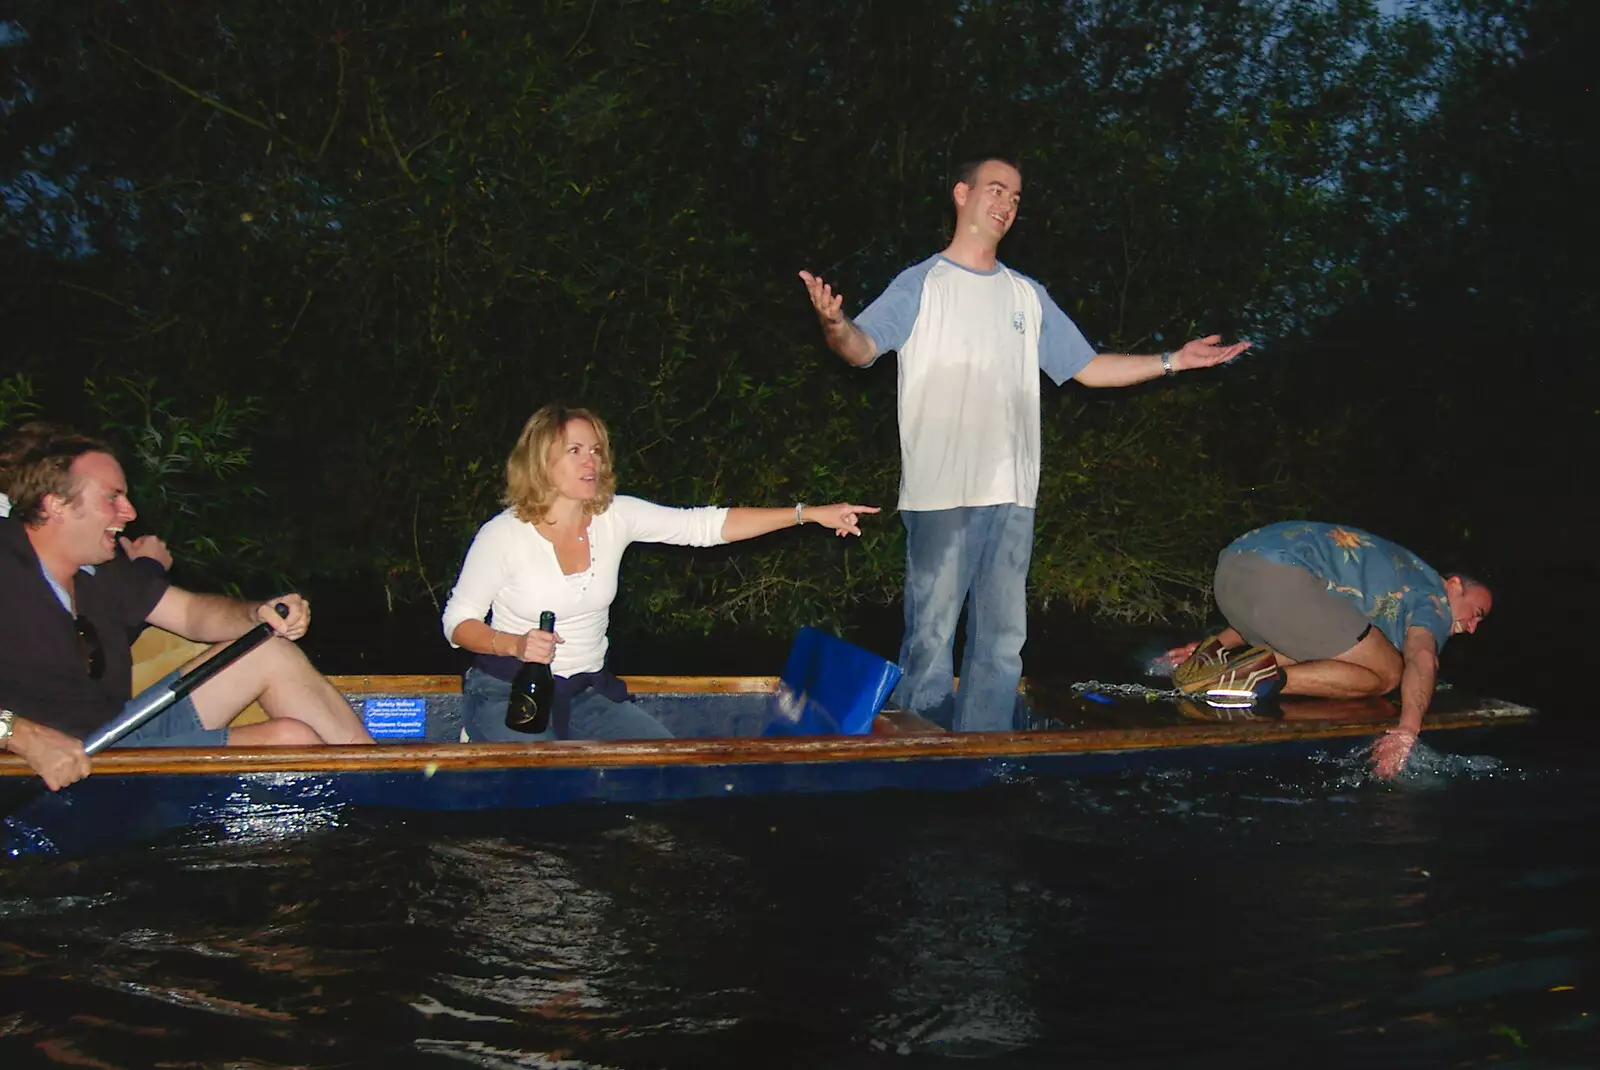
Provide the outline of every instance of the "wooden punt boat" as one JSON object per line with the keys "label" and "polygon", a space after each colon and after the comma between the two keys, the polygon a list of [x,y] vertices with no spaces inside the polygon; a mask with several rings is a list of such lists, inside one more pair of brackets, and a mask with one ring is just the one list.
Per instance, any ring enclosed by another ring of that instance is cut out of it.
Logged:
{"label": "wooden punt boat", "polygon": [[[869,734],[849,736],[763,736],[774,720],[775,677],[624,677],[636,701],[660,717],[680,738],[659,741],[561,742],[532,745],[459,743],[459,677],[377,676],[332,678],[370,723],[410,715],[423,738],[381,741],[376,747],[169,749],[115,749],[96,756],[94,775],[58,794],[38,793],[12,811],[0,831],[0,847],[12,855],[34,851],[77,853],[109,843],[135,841],[175,827],[215,824],[231,830],[305,827],[351,806],[440,811],[514,809],[572,803],[624,803],[757,793],[969,788],[1022,774],[1070,776],[1171,767],[1236,766],[1321,750],[1359,748],[1396,721],[1390,702],[1283,701],[1271,717],[1078,689],[1027,691],[1027,731],[953,734],[902,710],[879,713]],[[1428,743],[1443,748],[1480,730],[1528,722],[1535,713],[1528,707],[1444,690],[1437,696],[1424,730]],[[31,774],[19,758],[0,755],[0,793],[25,783]]]}

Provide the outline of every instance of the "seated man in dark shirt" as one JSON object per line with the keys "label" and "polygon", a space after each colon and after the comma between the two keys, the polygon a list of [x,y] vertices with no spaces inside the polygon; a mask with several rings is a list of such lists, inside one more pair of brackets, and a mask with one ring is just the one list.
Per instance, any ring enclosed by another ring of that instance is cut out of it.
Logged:
{"label": "seated man in dark shirt", "polygon": [[[370,743],[371,739],[352,709],[293,644],[309,627],[310,604],[294,593],[260,603],[184,591],[115,552],[123,529],[136,516],[120,465],[103,442],[67,433],[51,435],[23,456],[10,473],[11,518],[0,521],[0,597],[7,609],[0,617],[0,746],[22,756],[53,790],[82,778],[91,768],[80,739],[118,714],[131,695],[131,660],[127,631],[141,620],[202,643],[221,643],[238,637],[263,620],[278,634],[121,742],[125,746],[175,746]],[[270,720],[229,730],[232,718],[252,701],[259,701]],[[289,608],[285,619],[272,609],[277,602]]]}
{"label": "seated man in dark shirt", "polygon": [[[140,692],[160,680],[172,670],[206,654],[209,645],[191,641],[141,621],[128,630],[129,640],[133,645],[133,691]],[[10,515],[9,489],[16,465],[41,444],[54,438],[69,437],[75,433],[59,424],[35,420],[8,429],[0,437],[0,519]],[[117,541],[122,555],[163,578],[173,567],[173,557],[166,543],[157,535],[148,534],[134,538],[120,536]],[[245,723],[266,719],[258,704],[252,704],[241,715]]]}
{"label": "seated man in dark shirt", "polygon": [[[9,490],[15,467],[20,461],[44,442],[74,434],[68,428],[45,421],[28,421],[7,431],[0,439],[0,519],[10,515]],[[165,542],[156,535],[148,534],[136,538],[118,537],[119,549],[131,560],[141,562],[141,566],[163,575],[172,568],[173,558]],[[134,641],[148,626],[142,622],[130,630],[130,641]]]}

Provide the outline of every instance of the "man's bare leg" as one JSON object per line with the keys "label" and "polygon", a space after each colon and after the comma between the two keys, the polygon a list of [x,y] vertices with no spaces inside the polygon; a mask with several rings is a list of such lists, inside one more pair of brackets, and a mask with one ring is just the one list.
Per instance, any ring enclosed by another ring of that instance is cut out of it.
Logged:
{"label": "man's bare leg", "polygon": [[260,645],[191,693],[200,721],[208,728],[225,727],[243,708],[258,700],[271,720],[263,724],[244,726],[230,733],[230,741],[241,745],[302,742],[293,726],[268,727],[278,720],[301,722],[320,742],[332,744],[366,744],[374,741],[349,704],[290,641],[275,636]]}
{"label": "man's bare leg", "polygon": [[324,740],[305,722],[289,717],[263,721],[231,728],[228,734],[227,746],[321,746]]}
{"label": "man's bare leg", "polygon": [[1374,627],[1354,646],[1333,658],[1296,662],[1280,653],[1276,655],[1287,676],[1282,694],[1332,698],[1359,698],[1381,696],[1398,687],[1403,663],[1402,656],[1385,636]]}

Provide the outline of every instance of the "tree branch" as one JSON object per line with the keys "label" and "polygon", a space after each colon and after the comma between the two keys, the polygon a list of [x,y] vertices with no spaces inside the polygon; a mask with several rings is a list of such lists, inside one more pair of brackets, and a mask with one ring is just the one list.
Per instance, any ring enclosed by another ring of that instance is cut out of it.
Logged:
{"label": "tree branch", "polygon": [[125,57],[142,69],[155,76],[181,92],[206,105],[259,129],[274,138],[282,140],[297,152],[306,155],[306,149],[290,138],[283,135],[266,122],[246,114],[189,86],[171,75],[145,62],[126,49],[109,41],[101,41],[102,46]]}
{"label": "tree branch", "polygon": [[376,107],[378,121],[384,136],[390,148],[394,159],[401,171],[413,184],[417,184],[418,180],[409,168],[406,155],[402,154],[389,126],[386,113],[380,104],[368,103],[369,130],[371,126],[371,121],[374,107]]}
{"label": "tree branch", "polygon": [[335,43],[338,62],[338,75],[336,87],[336,108],[317,150],[315,158],[320,160],[325,152],[341,117],[347,100],[347,92],[345,88],[346,64],[346,51],[341,43]]}

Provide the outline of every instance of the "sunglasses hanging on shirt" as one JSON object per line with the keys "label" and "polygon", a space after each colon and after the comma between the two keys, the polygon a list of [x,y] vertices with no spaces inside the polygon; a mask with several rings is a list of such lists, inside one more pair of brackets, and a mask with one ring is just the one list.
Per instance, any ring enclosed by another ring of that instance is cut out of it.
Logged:
{"label": "sunglasses hanging on shirt", "polygon": [[81,613],[73,618],[81,652],[84,657],[88,679],[99,681],[105,672],[105,651],[97,630],[92,621]]}

